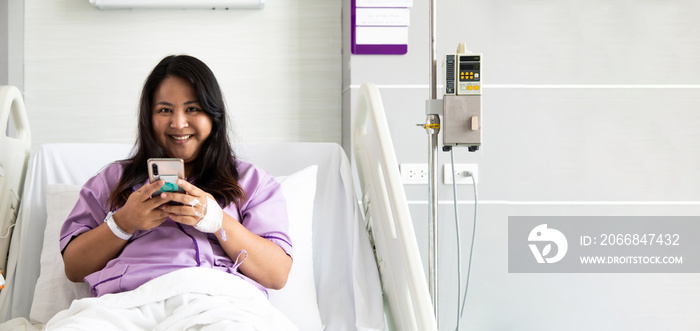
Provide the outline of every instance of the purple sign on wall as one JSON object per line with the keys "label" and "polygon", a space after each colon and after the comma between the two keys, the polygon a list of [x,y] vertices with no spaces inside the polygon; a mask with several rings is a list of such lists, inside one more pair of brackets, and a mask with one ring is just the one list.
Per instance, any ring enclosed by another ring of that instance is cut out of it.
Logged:
{"label": "purple sign on wall", "polygon": [[390,54],[399,55],[407,53],[408,35],[408,28],[410,21],[410,14],[409,9],[412,5],[412,0],[351,0],[351,50],[353,54]]}

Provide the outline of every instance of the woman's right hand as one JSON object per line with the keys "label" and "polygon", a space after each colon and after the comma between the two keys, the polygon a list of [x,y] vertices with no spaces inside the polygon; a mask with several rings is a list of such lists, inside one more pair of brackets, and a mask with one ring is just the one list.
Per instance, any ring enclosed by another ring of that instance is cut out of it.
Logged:
{"label": "woman's right hand", "polygon": [[[80,282],[88,275],[104,268],[107,263],[121,252],[127,242],[114,234],[105,222],[99,226],[76,237],[64,248],[63,257],[66,275],[72,282]],[[161,180],[145,185],[131,194],[122,208],[115,212],[112,216],[119,227],[130,234],[138,230],[149,230],[159,225],[166,220],[169,214],[157,208],[168,201],[159,196],[151,197],[152,193],[158,191],[165,183]]]}
{"label": "woman's right hand", "polygon": [[152,194],[160,189],[164,184],[164,180],[159,180],[152,183],[147,184],[132,193],[127,200],[124,206],[115,212],[112,217],[119,227],[125,231],[131,234],[138,230],[149,230],[158,226],[166,220],[169,214],[157,208],[168,201],[157,195],[152,198]]}

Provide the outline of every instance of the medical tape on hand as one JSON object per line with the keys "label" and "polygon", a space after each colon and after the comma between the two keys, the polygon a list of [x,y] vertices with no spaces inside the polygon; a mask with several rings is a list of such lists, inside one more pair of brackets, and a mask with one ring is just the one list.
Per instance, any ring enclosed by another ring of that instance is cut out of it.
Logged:
{"label": "medical tape on hand", "polygon": [[[196,198],[189,202],[189,204],[192,208],[193,212],[194,212],[195,216],[199,217],[200,221],[205,215],[205,213],[207,206],[200,203],[198,199],[196,199]],[[195,206],[200,205],[203,207],[203,212],[198,212]]]}
{"label": "medical tape on hand", "polygon": [[[199,214],[196,216],[202,217],[195,227],[199,231],[207,233],[213,233],[217,231],[220,231],[223,241],[226,241],[226,236],[224,231],[222,227],[223,219],[223,211],[216,201],[209,197],[207,197],[207,204],[205,205],[205,209],[206,213],[202,216],[202,214],[195,211],[195,214]],[[199,202],[195,200],[191,204],[193,208]]]}

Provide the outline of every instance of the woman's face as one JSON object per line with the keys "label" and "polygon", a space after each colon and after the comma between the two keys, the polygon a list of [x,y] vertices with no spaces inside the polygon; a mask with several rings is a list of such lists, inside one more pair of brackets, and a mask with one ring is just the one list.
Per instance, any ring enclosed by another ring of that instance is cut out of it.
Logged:
{"label": "woman's face", "polygon": [[168,76],[161,83],[156,90],[153,97],[152,116],[153,130],[159,145],[163,148],[169,157],[183,159],[185,163],[193,162],[197,157],[203,143],[211,133],[212,127],[212,121],[200,106],[199,101],[192,85],[181,78],[174,76]]}

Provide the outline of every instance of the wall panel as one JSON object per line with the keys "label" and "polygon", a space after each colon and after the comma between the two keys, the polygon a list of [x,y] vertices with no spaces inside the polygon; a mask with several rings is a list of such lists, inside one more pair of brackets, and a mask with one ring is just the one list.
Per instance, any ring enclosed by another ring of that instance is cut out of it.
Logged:
{"label": "wall panel", "polygon": [[131,142],[135,139],[136,109],[142,84],[149,72],[162,57],[171,54],[189,54],[200,58],[212,68],[222,87],[235,127],[235,137],[245,141],[323,141],[340,142],[341,118],[341,71],[340,60],[341,34],[339,1],[268,1],[264,10],[98,10],[86,0],[26,0],[26,82],[25,97],[36,145],[49,142]]}

